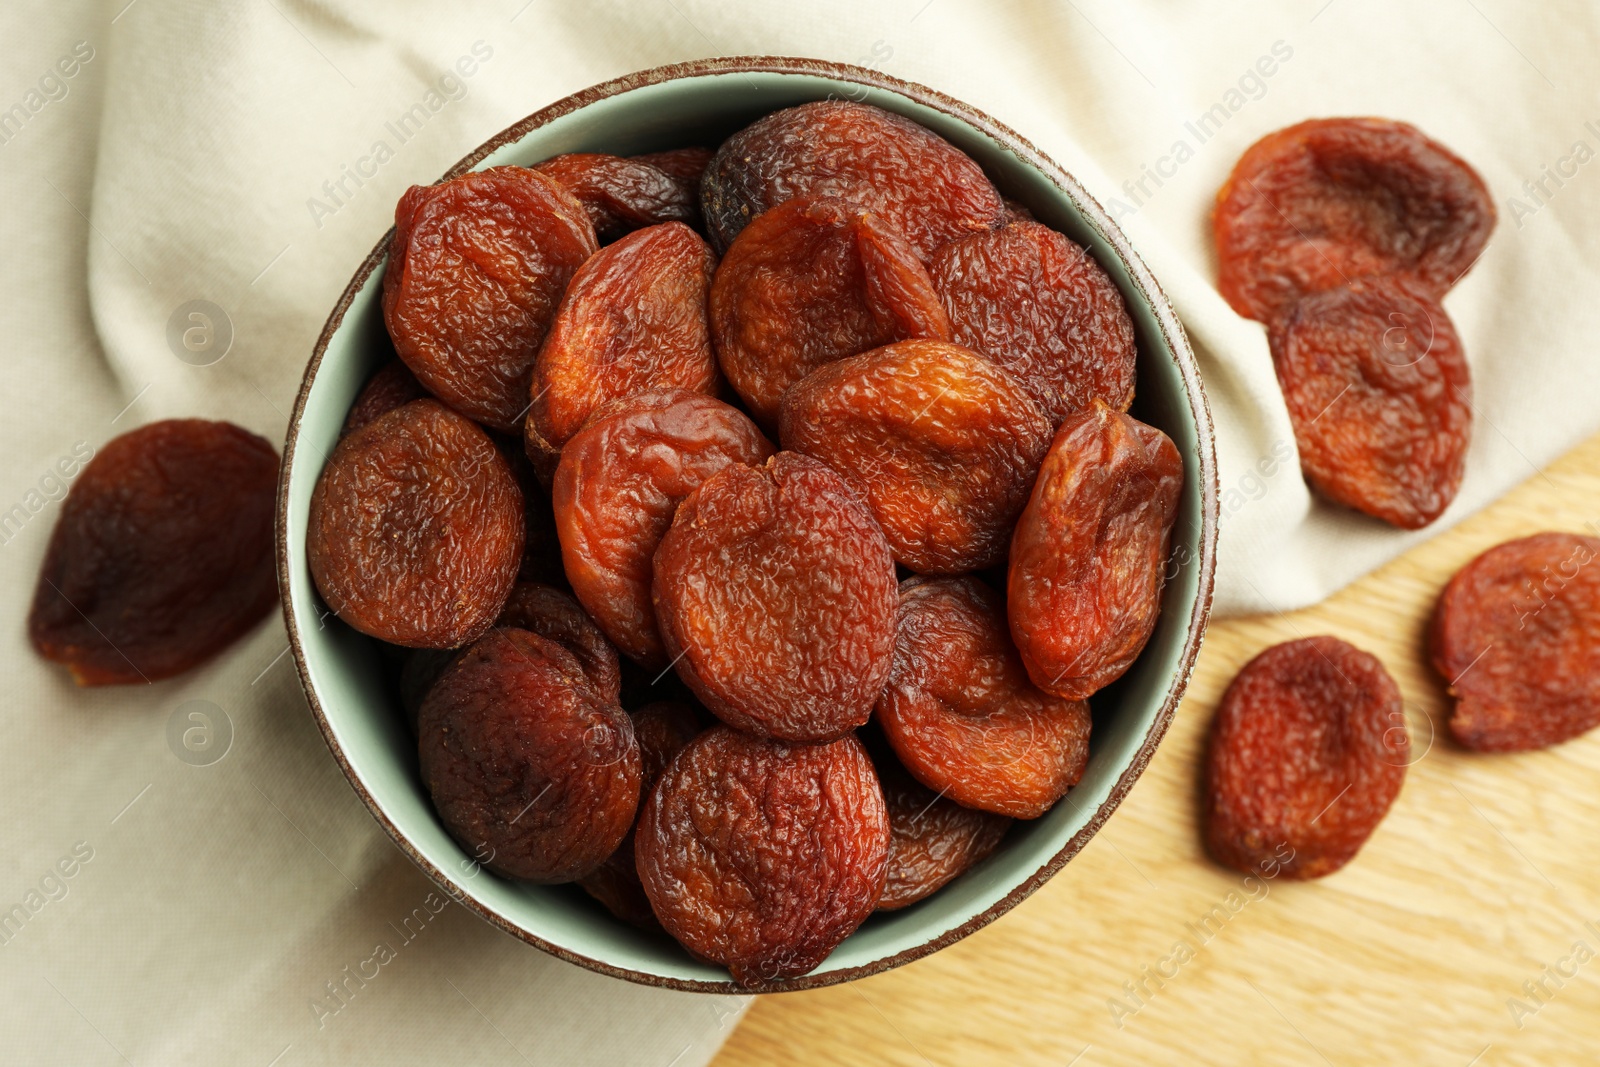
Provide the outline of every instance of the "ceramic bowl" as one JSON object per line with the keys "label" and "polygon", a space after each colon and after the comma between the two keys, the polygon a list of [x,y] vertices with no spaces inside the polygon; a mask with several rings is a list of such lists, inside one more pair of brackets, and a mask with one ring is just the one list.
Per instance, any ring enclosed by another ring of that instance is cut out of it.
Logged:
{"label": "ceramic bowl", "polygon": [[[1092,700],[1094,723],[1087,769],[1080,784],[1044,817],[1015,826],[996,853],[928,899],[904,910],[873,916],[810,974],[768,984],[767,990],[793,990],[850,980],[928,955],[991,922],[1029,895],[1071,859],[1107,819],[1147,764],[1173,715],[1198,651],[1211,598],[1217,515],[1215,462],[1209,412],[1185,332],[1157,283],[1114,223],[1074,179],[1019,135],[962,102],[867,69],[811,60],[756,57],[704,61],[640,72],[575,94],[532,115],[474,150],[444,177],[501,164],[529,164],[575,150],[633,154],[694,144],[716,145],[733,131],[778,108],[831,97],[862,101],[905,115],[935,131],[977,159],[1004,193],[1091,251],[1123,293],[1135,324],[1140,351],[1134,415],[1165,430],[1185,458],[1186,475],[1160,620],[1146,649],[1124,679]],[[653,985],[709,992],[744,992],[719,968],[696,961],[670,940],[623,925],[573,886],[547,887],[508,882],[481,870],[442,827],[419,780],[415,746],[392,692],[391,672],[377,643],[328,617],[312,583],[305,552],[308,507],[315,483],[356,392],[389,354],[379,298],[387,234],[359,267],[331,315],[310,359],[288,429],[277,518],[280,583],[291,647],[309,704],[333,755],[372,813],[401,849],[461,904],[511,934],[571,962],[611,975]]]}

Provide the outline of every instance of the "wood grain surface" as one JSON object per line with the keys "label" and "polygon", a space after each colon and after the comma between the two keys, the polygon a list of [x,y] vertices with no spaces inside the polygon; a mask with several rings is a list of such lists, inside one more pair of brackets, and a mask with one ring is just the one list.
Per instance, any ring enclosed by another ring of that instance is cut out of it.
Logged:
{"label": "wood grain surface", "polygon": [[[798,1064],[968,1065],[1325,1064],[1556,1065],[1600,1060],[1600,892],[1600,731],[1544,752],[1490,756],[1461,751],[1442,733],[1447,698],[1425,660],[1424,631],[1439,589],[1458,568],[1492,544],[1545,529],[1594,532],[1600,525],[1600,437],[1595,437],[1485,510],[1310,610],[1216,622],[1205,641],[1187,697],[1150,767],[1100,835],[1052,881],[996,924],[925,960],[841,987],[759,998],[715,1062],[716,1067]],[[1204,857],[1197,829],[1197,774],[1210,719],[1225,686],[1248,659],[1271,643],[1319,633],[1333,633],[1381,657],[1404,693],[1416,759],[1393,809],[1359,856],[1346,869],[1315,883],[1249,882]]]}

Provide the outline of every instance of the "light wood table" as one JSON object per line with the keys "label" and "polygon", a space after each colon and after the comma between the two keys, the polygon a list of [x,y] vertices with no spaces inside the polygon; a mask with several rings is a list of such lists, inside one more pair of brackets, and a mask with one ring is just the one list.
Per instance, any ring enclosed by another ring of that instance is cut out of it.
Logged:
{"label": "light wood table", "polygon": [[[1481,513],[1311,609],[1215,623],[1206,640],[1187,696],[1151,765],[1106,827],[1046,886],[990,927],[922,961],[844,986],[759,998],[715,1062],[716,1067],[797,1064],[973,1065],[1324,1064],[1556,1065],[1600,1062],[1600,957],[1600,873],[1600,731],[1545,752],[1495,756],[1465,753],[1441,733],[1447,703],[1426,662],[1423,637],[1436,595],[1450,576],[1477,553],[1502,541],[1546,529],[1582,531],[1600,527],[1600,443],[1597,436]],[[1319,633],[1333,633],[1381,657],[1404,691],[1417,759],[1386,821],[1351,865],[1318,883],[1250,883],[1205,858],[1197,830],[1197,773],[1210,719],[1225,686],[1248,659],[1271,643]],[[1180,938],[1199,947],[1181,964],[1172,953]],[[1143,982],[1139,1006],[1126,984]]]}

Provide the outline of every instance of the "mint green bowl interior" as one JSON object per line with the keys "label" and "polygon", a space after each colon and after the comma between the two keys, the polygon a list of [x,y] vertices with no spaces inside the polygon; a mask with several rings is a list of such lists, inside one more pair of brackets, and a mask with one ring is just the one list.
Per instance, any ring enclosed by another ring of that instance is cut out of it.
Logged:
{"label": "mint green bowl interior", "polygon": [[[1019,137],[962,104],[869,71],[803,60],[733,59],[646,72],[578,94],[513,127],[451,171],[536,162],[564,152],[591,151],[630,154],[694,144],[716,145],[730,132],[774,109],[832,96],[856,99],[904,114],[936,131],[979,161],[1005,194],[1025,204],[1037,218],[1091,249],[1123,292],[1137,328],[1140,357],[1135,415],[1165,430],[1186,458],[1186,479],[1161,619],[1143,655],[1125,678],[1095,699],[1091,757],[1082,782],[1044,818],[1016,826],[996,854],[927,900],[906,910],[872,917],[809,976],[771,984],[770,989],[792,989],[847,980],[925,955],[994,919],[1032,891],[1077,851],[1111,811],[1151,756],[1187,680],[1208,611],[1215,541],[1216,493],[1209,415],[1186,341],[1170,306],[1115,227],[1073,181]],[[336,308],[306,374],[286,445],[278,524],[281,584],[291,641],[305,690],[332,751],[375,815],[402,848],[457,899],[509,932],[571,961],[631,980],[707,991],[741,992],[721,969],[695,961],[668,939],[641,933],[613,918],[574,887],[523,886],[480,871],[440,824],[418,779],[415,749],[376,643],[324,614],[304,557],[307,511],[316,481],[357,391],[390,354],[381,311],[381,254],[386,236]]]}

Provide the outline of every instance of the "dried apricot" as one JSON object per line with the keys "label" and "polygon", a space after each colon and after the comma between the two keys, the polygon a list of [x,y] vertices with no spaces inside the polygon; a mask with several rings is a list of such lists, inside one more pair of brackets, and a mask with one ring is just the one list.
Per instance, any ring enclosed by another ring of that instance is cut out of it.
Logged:
{"label": "dried apricot", "polygon": [[463,175],[432,187],[413,186],[400,198],[383,287],[384,317],[399,356],[428,390],[464,415],[502,432],[520,431],[527,408],[532,366],[569,279],[598,246],[583,207],[555,180],[526,168],[507,166]]}
{"label": "dried apricot", "polygon": [[71,484],[46,550],[28,617],[29,639],[41,657],[66,665],[79,686],[148,682],[177,675],[213,656],[254,627],[276,602],[277,586],[273,555],[273,522],[279,458],[269,442],[230,423],[187,419],[156,422],[122,435],[102,446]]}
{"label": "dried apricot", "polygon": [[1122,676],[1144,647],[1158,618],[1172,530],[1183,480],[1183,463],[1173,443],[1160,431],[1095,401],[1089,410],[1068,417],[1059,428],[1013,536],[1007,580],[1010,629],[1028,673],[1038,687],[1062,697],[1082,699]]}
{"label": "dried apricot", "polygon": [[512,587],[495,625],[529,631],[561,645],[575,657],[591,685],[602,699],[611,704],[620,703],[621,681],[618,653],[575,599],[560,590],[539,583],[519,583]]}
{"label": "dried apricot", "polygon": [[1055,424],[1099,398],[1117,410],[1127,410],[1134,392],[1136,347],[1132,322],[1119,290],[1087,250],[1047,227],[1031,221],[1015,221],[1000,229],[977,234],[944,246],[935,256],[929,271],[951,318],[953,340],[984,354],[1014,375]]}
{"label": "dried apricot", "polygon": [[821,367],[784,393],[780,421],[782,446],[818,458],[849,479],[873,511],[898,562],[920,574],[964,573],[1004,562],[1012,531],[1051,439],[1053,425],[1014,377],[970,350],[943,341],[911,340],[889,345]]}
{"label": "dried apricot", "polygon": [[1319,636],[1272,646],[1251,660],[1230,684],[1212,726],[1205,785],[1205,834],[1212,856],[1228,867],[1251,873],[1277,865],[1285,878],[1321,878],[1345,865],[1369,838],[1401,789],[1409,754],[1401,694],[1379,660],[1334,637]]}
{"label": "dried apricot", "polygon": [[751,220],[783,202],[799,197],[825,196],[843,198],[884,219],[894,231],[902,233],[924,262],[949,241],[999,225],[1007,212],[1003,200],[975,162],[951,144],[915,122],[871,105],[836,100],[813,102],[771,113],[730,137],[718,150],[702,180],[702,208],[715,247],[726,251]]}
{"label": "dried apricot", "polygon": [[635,838],[637,868],[652,908],[666,930],[694,954],[728,967],[736,981],[749,987],[810,972],[871,913],[883,890],[890,836],[889,821],[875,771],[859,741],[849,736],[824,744],[795,745],[751,736],[718,726],[698,736],[672,762],[645,803]]}
{"label": "dried apricot", "polygon": [[632,826],[640,798],[641,756],[628,715],[596,694],[574,656],[557,643],[516,628],[494,628],[461,655],[428,691],[419,715],[420,773],[445,828],[482,865],[506,877],[545,883],[570,882],[595,870],[613,852]]}
{"label": "dried apricot", "polygon": [[897,910],[928,897],[995,851],[1013,821],[1009,818],[962,806],[919,783],[889,753],[873,754],[890,821],[891,835],[885,889],[876,906],[879,911]]}
{"label": "dried apricot", "polygon": [[1422,528],[1438,517],[1454,498],[1463,476],[1472,418],[1470,373],[1460,341],[1444,308],[1414,283],[1395,276],[1366,278],[1301,300],[1273,335],[1274,364],[1295,433],[1302,469],[1309,483],[1327,498],[1405,529]]}
{"label": "dried apricot", "polygon": [[1087,764],[1090,720],[1087,704],[1050,695],[1033,685],[1007,634],[1004,606],[999,595],[974,577],[932,579],[912,578],[901,584],[893,667],[877,708],[877,720],[900,762],[923,784],[962,806],[1028,820],[1044,813],[1079,781]]}
{"label": "dried apricot", "polygon": [[323,469],[313,494],[308,517],[307,556],[313,579],[325,602],[343,621],[364,633],[401,646],[452,648],[478,637],[494,622],[515,579],[524,547],[524,500],[504,459],[485,431],[432,399],[407,403],[342,439]]}
{"label": "dried apricot", "polygon": [[697,224],[699,220],[697,183],[691,184],[670,174],[645,157],[627,158],[597,153],[571,153],[550,159],[532,168],[558,181],[583,205],[601,243],[609,243],[638,228],[670,222]]}
{"label": "dried apricot", "polygon": [[1481,554],[1454,576],[1441,596],[1434,617],[1431,636],[1433,663],[1456,699],[1449,725],[1454,738],[1465,747],[1483,751],[1523,751],[1561,743],[1600,725],[1600,564],[1600,538],[1550,531],[1505,543]]}
{"label": "dried apricot", "polygon": [[[648,798],[656,782],[674,757],[700,732],[699,720],[690,705],[678,702],[658,702],[643,706],[631,716],[642,759],[641,798]],[[580,886],[618,918],[638,928],[649,930],[661,930],[640,880],[635,858],[634,835],[631,830],[616,850],[598,869],[578,880]]]}
{"label": "dried apricot", "polygon": [[867,507],[840,476],[813,458],[782,451],[760,468],[730,465],[708,478],[682,502],[654,557],[653,599],[663,640],[680,676],[705,706],[725,722],[752,733],[794,741],[817,741],[837,737],[866,722],[888,675],[894,645],[895,571],[889,547]]}
{"label": "dried apricot", "polygon": [[716,392],[721,381],[707,328],[706,302],[714,266],[712,253],[700,237],[679,223],[641,229],[598,252],[573,277],[533,369],[532,402],[526,426],[530,457],[552,473],[558,452],[599,408],[610,402],[651,388],[680,388],[707,394]]}
{"label": "dried apricot", "polygon": [[715,153],[711,148],[692,146],[632,156],[632,159],[653,165],[693,192],[698,215],[698,191],[702,176]]}
{"label": "dried apricot", "polygon": [[774,450],[751,421],[736,409],[709,396],[678,390],[647,392],[622,402],[567,442],[553,482],[553,500],[562,555],[575,594],[607,636],[628,656],[659,671],[670,659],[662,642],[651,597],[654,555],[682,499],[713,474],[730,465],[763,463]]}
{"label": "dried apricot", "polygon": [[1369,275],[1402,272],[1414,278],[1430,295],[1441,297],[1481,254],[1495,223],[1496,211],[1485,183],[1469,164],[1409,124],[1374,118],[1340,118],[1307,121],[1270,134],[1246,151],[1219,193],[1214,218],[1222,294],[1239,314],[1271,324],[1288,312],[1299,299]]}
{"label": "dried apricot", "polygon": [[949,339],[950,323],[929,276],[912,248],[881,219],[840,199],[794,199],[764,213],[741,232],[717,270],[710,293],[710,327],[723,372],[759,423],[775,426],[782,392],[823,364],[898,340],[917,337]]}
{"label": "dried apricot", "polygon": [[349,411],[340,434],[345,436],[382,415],[413,400],[428,397],[427,392],[400,359],[392,359],[377,371],[358,394]]}

